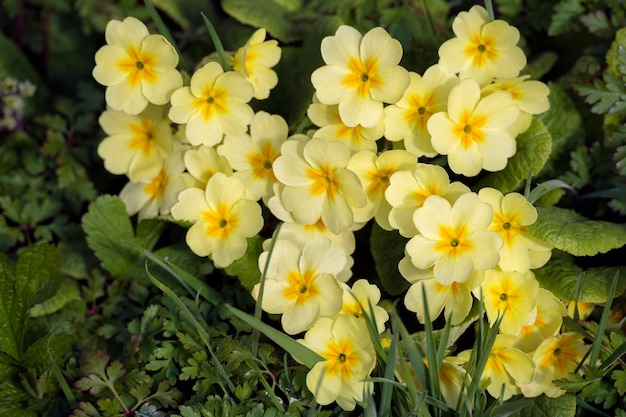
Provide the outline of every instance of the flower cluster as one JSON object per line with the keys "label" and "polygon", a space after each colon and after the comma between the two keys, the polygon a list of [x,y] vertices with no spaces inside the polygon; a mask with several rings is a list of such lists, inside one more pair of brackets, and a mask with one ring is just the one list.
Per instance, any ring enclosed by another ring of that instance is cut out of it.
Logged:
{"label": "flower cluster", "polygon": [[[265,312],[279,315],[285,333],[304,336],[300,341],[323,358],[308,373],[306,384],[320,404],[336,403],[350,411],[374,389],[368,378],[377,362],[367,316],[383,334],[389,314],[378,305],[382,295],[380,289],[362,278],[351,283],[356,231],[372,221],[386,231],[396,230],[408,241],[398,270],[411,285],[403,301],[420,321],[436,319],[441,314],[454,325],[464,322],[474,304],[481,302],[491,324],[501,317],[500,332],[489,358],[482,381],[493,396],[561,394],[553,383],[582,358],[585,348],[580,338],[560,333],[565,306],[548,291],[540,287],[531,270],[542,267],[551,257],[551,247],[531,235],[527,228],[537,220],[536,208],[522,195],[484,188],[475,193],[461,181],[451,181],[448,170],[425,160],[443,154],[451,171],[465,177],[504,169],[516,150],[516,137],[529,128],[533,116],[548,110],[548,87],[519,74],[526,64],[517,30],[501,20],[489,21],[485,8],[477,6],[458,15],[452,24],[455,36],[440,46],[438,62],[419,75],[400,66],[402,46],[380,27],[363,34],[345,24],[321,42],[321,54],[325,64],[310,75],[315,92],[306,114],[314,125],[306,134],[291,135],[283,117],[252,109],[251,98],[266,99],[278,80],[272,69],[282,54],[275,41],[265,41],[266,32],[260,28],[243,47],[227,56],[234,70],[225,69],[212,58],[201,64],[183,87],[174,50],[161,35],[150,35],[144,25],[132,17],[107,25],[107,45],[97,52],[94,77],[105,86],[108,107],[99,120],[107,136],[97,149],[108,170],[131,180],[119,194],[131,215],[139,212],[139,219],[161,216],[190,224],[185,241],[198,256],[210,256],[216,266],[224,268],[245,254],[248,238],[258,234],[264,226],[264,213],[283,222],[272,245],[267,239],[257,263],[265,278],[251,290]],[[457,403],[469,354],[463,352],[445,358],[445,399],[452,407]],[[393,143],[394,150],[378,151],[383,138]]]}
{"label": "flower cluster", "polygon": [[35,93],[36,87],[28,80],[20,82],[11,77],[5,77],[0,83],[0,133],[13,131],[21,127],[24,107],[24,99],[32,97]]}

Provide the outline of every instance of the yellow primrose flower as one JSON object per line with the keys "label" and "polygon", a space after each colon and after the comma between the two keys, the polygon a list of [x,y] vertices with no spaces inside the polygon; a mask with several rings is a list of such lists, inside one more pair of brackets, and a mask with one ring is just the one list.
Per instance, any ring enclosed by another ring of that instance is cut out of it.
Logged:
{"label": "yellow primrose flower", "polygon": [[350,315],[339,314],[333,318],[324,317],[318,320],[300,342],[322,356],[324,360],[317,362],[309,372],[306,378],[307,387],[313,394],[317,402],[323,406],[335,402],[345,410],[350,411],[354,409],[357,402],[363,401],[365,394],[371,392],[373,388],[373,383],[364,381],[369,376],[373,369],[376,361],[375,352],[365,322]]}
{"label": "yellow primrose flower", "polygon": [[96,53],[95,58],[96,65],[91,73],[97,82],[107,87],[105,93],[106,102],[111,108],[131,114],[137,114],[143,111],[149,103],[163,105],[168,102],[173,91],[182,86],[182,76],[176,69],[178,62],[178,56],[174,48],[163,36],[156,34],[151,35],[144,23],[133,17],[127,17],[123,21],[111,20],[107,25],[105,31],[106,45],[102,46]]}
{"label": "yellow primrose flower", "polygon": [[217,172],[222,172],[227,176],[231,176],[233,172],[227,159],[222,156],[218,155],[215,149],[211,147],[201,145],[197,147],[186,151],[184,157],[184,162],[187,173],[190,178],[188,182],[190,185],[204,190],[209,179]]}
{"label": "yellow primrose flower", "polygon": [[282,145],[281,154],[274,162],[274,172],[279,181],[285,185],[280,196],[283,205],[299,223],[314,224],[321,218],[324,223],[333,233],[338,234],[344,229],[352,227],[354,223],[353,208],[363,207],[366,203],[366,197],[361,184],[356,174],[346,168],[350,159],[350,151],[346,145],[338,141],[327,141],[323,139],[315,138],[308,140],[291,139]]}
{"label": "yellow primrose flower", "polygon": [[419,234],[410,239],[406,246],[406,251],[416,268],[425,269],[434,266],[434,275],[437,282],[443,285],[449,285],[455,282],[464,282],[469,278],[474,270],[484,271],[493,268],[499,261],[498,253],[502,245],[502,240],[498,234],[487,229],[491,221],[493,211],[489,205],[480,201],[476,193],[467,193],[462,195],[451,205],[449,201],[437,195],[432,195],[426,199],[423,205],[415,211],[413,218]]}
{"label": "yellow primrose flower", "polygon": [[452,26],[453,31],[456,37],[448,40],[439,47],[439,64],[458,74],[461,79],[473,78],[482,86],[486,85],[496,78],[511,78],[516,77],[526,64],[526,58],[522,50],[517,46],[520,36],[519,31],[504,21],[500,20],[488,21],[487,11],[482,6],[474,6],[467,12],[460,12],[454,20]]}
{"label": "yellow primrose flower", "polygon": [[410,170],[400,170],[391,175],[389,187],[385,190],[385,198],[392,207],[389,214],[389,223],[393,228],[398,230],[403,237],[410,238],[417,234],[417,230],[413,221],[413,217],[415,210],[422,206],[425,200],[432,195],[438,195],[445,198],[452,203],[461,195],[470,192],[470,188],[459,182],[450,183],[448,174],[443,167],[430,164],[419,163]]}
{"label": "yellow primrose flower", "polygon": [[265,202],[273,194],[273,184],[277,181],[273,169],[273,163],[280,153],[281,146],[288,137],[288,127],[286,122],[280,115],[272,115],[263,111],[254,114],[250,127],[250,133],[239,135],[225,135],[224,143],[217,148],[217,152],[228,159],[231,165],[236,171],[234,175],[240,177],[255,200],[263,198]]}
{"label": "yellow primrose flower", "polygon": [[371,127],[377,124],[383,113],[383,103],[395,103],[402,95],[409,83],[409,78],[407,70],[398,65],[402,56],[402,46],[383,29],[379,27],[372,29],[363,36],[353,27],[342,25],[337,30],[335,35],[326,37],[322,40],[321,47],[322,58],[327,65],[317,68],[310,77],[320,103],[329,105],[338,104],[341,118],[346,125],[353,127],[359,125]]}
{"label": "yellow primrose flower", "polygon": [[578,318],[581,320],[585,320],[592,312],[595,308],[596,305],[592,303],[577,301],[572,300],[566,305],[567,311],[567,315],[572,318],[574,318],[575,311],[578,310]]}
{"label": "yellow primrose flower", "polygon": [[176,202],[178,194],[187,187],[184,175],[184,167],[183,158],[184,148],[174,141],[175,146],[172,153],[163,163],[163,165],[159,172],[151,178],[142,179],[136,182],[129,182],[124,186],[119,195],[120,199],[125,203],[126,209],[129,215],[133,215],[138,213],[138,219],[140,220],[169,214],[172,207]]}
{"label": "yellow primrose flower", "polygon": [[[356,243],[354,233],[351,229],[344,229],[340,233],[336,234],[330,231],[320,218],[315,224],[305,224],[297,223],[289,211],[285,209],[280,200],[279,196],[284,185],[278,183],[274,185],[274,195],[268,200],[266,205],[275,217],[284,222],[280,230],[280,237],[303,245],[309,241],[319,237],[325,237],[329,239],[334,246],[343,248],[349,256],[355,251]],[[345,280],[340,278],[343,283]]]}
{"label": "yellow primrose flower", "polygon": [[275,72],[271,68],[275,66],[279,61],[281,57],[281,51],[276,40],[271,40],[265,41],[266,35],[266,31],[263,27],[254,32],[245,45],[238,49],[232,57],[231,62],[234,70],[242,74],[247,81],[251,83],[254,89],[254,93],[253,97],[256,99],[265,99],[269,97],[270,90],[276,86],[278,82],[278,78]]}
{"label": "yellow primrose flower", "polygon": [[381,118],[377,123],[370,127],[365,127],[359,124],[352,127],[346,125],[342,120],[339,114],[339,109],[338,105],[328,105],[320,103],[315,94],[312,101],[307,110],[307,115],[312,122],[320,128],[313,132],[313,137],[322,138],[328,140],[338,140],[345,143],[350,149],[352,153],[363,151],[377,152],[377,147],[376,141],[382,137],[384,133],[384,125]]}
{"label": "yellow primrose flower", "polygon": [[223,173],[217,172],[208,180],[205,190],[192,187],[181,192],[178,197],[178,201],[172,209],[172,216],[177,220],[182,220],[194,223],[186,233],[186,241],[191,250],[199,256],[210,256],[217,267],[225,268],[244,254],[247,248],[247,238],[256,235],[261,229],[263,225],[263,218],[261,214],[261,208],[255,201],[245,198],[245,188],[240,179],[235,177],[228,177]]}
{"label": "yellow primrose flower", "polygon": [[426,70],[423,76],[410,71],[410,83],[401,99],[396,103],[384,108],[385,137],[391,141],[403,141],[405,149],[418,156],[435,157],[437,153],[432,146],[430,134],[427,129],[427,122],[431,115],[447,109],[447,101],[450,90],[459,83],[458,78],[440,65],[433,65]]}
{"label": "yellow primrose flower", "polygon": [[252,108],[247,104],[252,98],[254,90],[251,84],[246,81],[240,73],[233,71],[224,72],[221,66],[215,62],[209,62],[192,75],[189,86],[179,88],[172,94],[169,115],[170,119],[176,123],[186,124],[186,137],[192,145],[201,145],[212,146],[221,142],[224,134],[239,135],[245,132],[254,115]]}
{"label": "yellow primrose flower", "polygon": [[170,156],[173,151],[171,127],[168,120],[164,118],[160,107],[149,105],[140,115],[133,115],[120,111],[110,109],[103,112],[99,119],[100,126],[108,136],[100,142],[97,150],[98,154],[104,161],[105,168],[110,172],[117,175],[126,174],[132,182],[154,178],[162,169],[164,160]]}
{"label": "yellow primrose flower", "polygon": [[526,352],[533,352],[544,340],[557,334],[563,322],[563,318],[566,314],[566,310],[562,302],[558,299],[549,291],[543,288],[539,288],[536,299],[536,306],[534,314],[534,319],[532,323],[521,328],[517,341],[514,346]]}
{"label": "yellow primrose flower", "polygon": [[472,79],[467,79],[451,89],[448,101],[448,111],[434,114],[428,121],[427,126],[432,138],[433,147],[440,154],[447,155],[450,168],[456,173],[470,177],[476,175],[483,169],[490,171],[498,171],[505,168],[508,158],[514,155],[516,150],[516,143],[508,129],[517,119],[519,115],[519,108],[513,103],[511,94],[503,91],[497,91],[481,99],[480,88],[476,81]]}
{"label": "yellow primrose flower", "polygon": [[462,282],[454,281],[447,285],[442,284],[434,278],[421,280],[417,281],[410,286],[405,296],[404,301],[405,305],[408,310],[416,313],[419,321],[423,323],[425,318],[425,308],[422,291],[425,290],[429,316],[432,322],[444,311],[444,315],[445,319],[450,321],[453,326],[461,323],[466,318],[470,311],[473,303],[472,290],[481,285],[484,273],[481,271],[473,271],[468,279]]}
{"label": "yellow primrose flower", "polygon": [[[518,335],[523,327],[533,322],[535,318],[535,310],[539,285],[531,271],[521,272],[505,272],[493,269],[485,272],[484,280],[481,286],[484,307],[490,324],[494,323],[499,316],[503,316],[499,330],[503,334]],[[476,297],[481,296],[475,292]]]}
{"label": "yellow primrose flower", "polygon": [[[292,335],[307,330],[321,317],[333,316],[341,310],[343,289],[335,276],[344,269],[347,256],[343,249],[332,246],[330,240],[323,238],[312,240],[301,247],[293,242],[281,238],[276,241],[269,264],[265,281],[262,303],[263,310],[271,314],[282,314],[281,323],[285,332]],[[268,261],[269,252],[265,251],[259,257],[259,267],[262,272]],[[253,288],[252,297],[258,298],[260,283]]]}
{"label": "yellow primrose flower", "polygon": [[508,91],[512,96],[513,102],[519,107],[520,111],[519,117],[509,130],[514,137],[525,131],[529,128],[532,121],[532,116],[543,113],[548,110],[550,106],[548,96],[550,91],[547,85],[539,81],[531,80],[526,81],[530,76],[526,75],[521,77],[506,79],[498,79],[481,89],[481,94],[485,96],[499,90]]}
{"label": "yellow primrose flower", "polygon": [[533,355],[533,359],[536,365],[534,377],[531,383],[525,385],[521,385],[521,390],[525,397],[533,398],[542,394],[555,399],[566,392],[552,383],[557,379],[565,378],[576,369],[588,350],[589,346],[585,345],[582,336],[574,332],[568,332],[547,338],[539,345]]}
{"label": "yellow primrose flower", "polygon": [[489,380],[489,384],[486,389],[492,397],[499,399],[502,391],[502,400],[505,401],[513,396],[522,393],[518,385],[530,383],[533,379],[535,364],[532,358],[527,354],[511,346],[517,338],[511,335],[498,334],[496,338],[481,377],[481,382]]}
{"label": "yellow primrose flower", "polygon": [[393,174],[401,170],[409,170],[416,166],[416,157],[412,153],[402,150],[391,150],[381,153],[378,157],[374,152],[362,151],[352,156],[347,168],[357,174],[365,191],[368,203],[363,207],[354,209],[354,222],[367,222],[374,216],[377,222],[384,230],[393,230],[389,222],[389,214],[391,206],[385,198],[385,192],[390,184],[390,179]]}
{"label": "yellow primrose flower", "polygon": [[500,261],[498,265],[502,270],[524,272],[530,269],[535,269],[545,265],[551,256],[551,247],[544,242],[534,237],[526,228],[537,221],[537,212],[535,208],[525,197],[518,193],[510,193],[505,196],[498,190],[491,188],[483,188],[478,193],[480,200],[493,206],[494,214],[490,229],[500,234],[503,240],[504,244],[500,252]]}
{"label": "yellow primrose flower", "polygon": [[[375,319],[377,329],[379,334],[385,331],[385,324],[389,318],[387,311],[383,308],[377,305],[381,297],[381,292],[378,286],[371,284],[365,279],[359,279],[353,284],[351,289],[346,283],[342,284],[343,288],[343,302],[340,314],[348,314],[360,319],[364,319],[364,311]],[[372,307],[371,312],[369,308],[370,303]]]}

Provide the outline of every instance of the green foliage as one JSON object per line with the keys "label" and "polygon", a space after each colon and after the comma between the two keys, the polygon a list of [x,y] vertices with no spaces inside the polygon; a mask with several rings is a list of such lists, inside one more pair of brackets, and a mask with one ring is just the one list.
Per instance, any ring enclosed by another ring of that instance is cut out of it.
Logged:
{"label": "green foliage", "polygon": [[386,231],[374,223],[370,237],[370,243],[371,253],[375,263],[375,267],[382,286],[388,292],[393,295],[399,294],[406,290],[410,284],[398,271],[398,263],[404,256],[404,248],[408,239],[401,237],[397,231]]}
{"label": "green foliage", "polygon": [[541,396],[531,402],[518,413],[513,415],[521,417],[547,416],[556,417],[572,417],[576,415],[576,397],[572,395],[566,394],[556,398],[550,398],[545,396]]}
{"label": "green foliage", "polygon": [[[542,288],[548,289],[561,300],[567,301],[579,299],[579,301],[598,304],[606,302],[608,292],[615,274],[619,271],[617,293],[619,294],[626,290],[626,270],[622,267],[592,267],[584,269],[575,264],[575,257],[559,251],[553,251],[553,255],[550,261],[542,268],[535,270],[535,275]],[[582,274],[582,284],[579,289],[577,283]]]}
{"label": "green foliage", "polygon": [[530,232],[535,236],[561,250],[576,256],[591,256],[601,253],[605,253],[610,250],[619,248],[626,244],[626,229],[621,225],[604,221],[590,220],[571,210],[554,207],[537,207],[538,217],[536,222],[529,227]]}
{"label": "green foliage", "polygon": [[235,261],[224,270],[229,275],[237,277],[242,285],[249,291],[251,291],[255,284],[260,283],[261,273],[258,263],[258,258],[262,251],[262,244],[264,239],[258,235],[248,239],[248,244],[246,252],[241,258]]}

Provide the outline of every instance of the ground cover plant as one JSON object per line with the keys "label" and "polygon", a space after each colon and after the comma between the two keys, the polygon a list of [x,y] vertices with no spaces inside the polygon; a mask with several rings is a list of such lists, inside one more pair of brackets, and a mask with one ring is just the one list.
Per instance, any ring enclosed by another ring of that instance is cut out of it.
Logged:
{"label": "ground cover plant", "polygon": [[0,416],[511,416],[626,416],[624,243],[626,130],[626,7],[616,0],[395,1],[207,0],[33,1],[2,1],[0,20]]}

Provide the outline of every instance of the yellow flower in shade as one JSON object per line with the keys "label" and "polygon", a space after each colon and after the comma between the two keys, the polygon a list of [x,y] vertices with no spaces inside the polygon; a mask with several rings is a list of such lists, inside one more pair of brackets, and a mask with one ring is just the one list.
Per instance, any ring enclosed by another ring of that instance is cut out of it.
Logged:
{"label": "yellow flower in shade", "polygon": [[377,124],[383,113],[383,103],[395,103],[402,95],[409,83],[408,71],[398,65],[402,56],[402,45],[390,36],[384,29],[379,27],[372,29],[363,36],[355,29],[349,26],[343,25],[338,28],[335,35],[324,38],[321,44],[321,54],[326,65],[315,70],[310,77],[320,103],[330,105],[338,104],[340,117],[346,126],[360,126],[371,127]]}
{"label": "yellow flower in shade", "polygon": [[502,245],[502,240],[498,234],[487,229],[491,221],[493,211],[489,205],[480,201],[475,193],[462,194],[451,206],[449,201],[435,194],[427,198],[422,207],[415,211],[413,218],[419,234],[410,239],[406,246],[406,252],[415,266],[420,269],[426,269],[433,267],[434,276],[438,283],[445,285],[468,280],[474,270],[483,271],[493,268],[499,261],[498,253]]}
{"label": "yellow flower in shade", "polygon": [[271,68],[275,66],[279,61],[281,57],[281,51],[276,40],[271,40],[265,41],[266,35],[266,31],[263,27],[254,32],[250,38],[243,47],[239,48],[231,59],[231,63],[234,70],[242,74],[248,82],[250,82],[254,88],[254,93],[253,97],[257,99],[265,99],[269,97],[270,90],[276,86],[278,82],[278,78],[275,72]]}
{"label": "yellow flower in shade", "polygon": [[100,142],[97,150],[98,154],[104,161],[105,168],[111,173],[119,175],[126,174],[132,182],[149,179],[157,175],[163,167],[164,160],[170,156],[173,151],[171,127],[168,120],[164,118],[160,107],[149,105],[140,115],[133,115],[120,111],[110,109],[103,112],[99,119],[100,126],[108,136]]}
{"label": "yellow flower in shade", "polygon": [[122,21],[112,20],[106,26],[105,34],[107,45],[103,46],[96,52],[95,59],[96,65],[93,71],[93,77],[101,84],[107,87],[105,94],[107,104],[113,109],[123,111],[130,114],[137,114],[143,111],[149,103],[163,105],[168,102],[173,91],[182,86],[182,76],[176,69],[178,62],[178,56],[174,48],[163,36],[155,34],[150,35],[146,26],[136,18],[128,17]]}
{"label": "yellow flower in shade", "polygon": [[187,173],[190,178],[188,182],[190,185],[204,190],[209,179],[217,172],[222,172],[227,176],[231,176],[233,172],[227,159],[222,156],[218,155],[215,149],[211,147],[201,145],[196,148],[190,149],[185,152],[184,158],[184,162]]}
{"label": "yellow flower in shade", "polygon": [[578,302],[572,300],[572,301],[568,302],[566,307],[567,309],[567,315],[572,318],[574,318],[575,312],[578,311],[578,319],[585,320],[592,312],[595,308],[596,304],[585,302]]}
{"label": "yellow flower in shade", "polygon": [[234,175],[240,177],[255,200],[263,198],[265,202],[273,194],[273,184],[277,181],[273,169],[273,163],[280,153],[281,146],[288,137],[288,127],[286,122],[280,115],[272,115],[266,112],[261,111],[255,114],[250,126],[250,133],[239,135],[225,135],[224,143],[217,148],[218,153],[227,158],[231,166],[237,171]]}
{"label": "yellow flower in shade", "polygon": [[186,233],[186,241],[191,250],[199,256],[210,256],[217,267],[225,268],[244,254],[247,248],[247,238],[256,235],[261,229],[263,225],[263,218],[261,214],[261,207],[254,201],[245,198],[245,188],[240,179],[235,177],[228,177],[219,171],[208,180],[205,190],[193,187],[182,191],[178,197],[178,201],[172,209],[172,216],[177,220],[182,220],[194,223]]}
{"label": "yellow flower in shade", "polygon": [[403,141],[405,149],[418,156],[435,157],[437,153],[432,146],[430,134],[427,129],[427,122],[431,115],[447,110],[447,101],[450,90],[459,83],[458,78],[440,65],[433,65],[426,70],[423,76],[410,72],[410,83],[401,99],[397,103],[385,107],[384,112],[385,137],[391,141]]}
{"label": "yellow flower in shade", "polygon": [[521,328],[517,341],[514,346],[526,352],[533,352],[544,340],[557,334],[563,322],[563,318],[566,314],[566,310],[562,302],[555,297],[551,292],[543,288],[539,288],[536,299],[536,305],[533,322]]}
{"label": "yellow flower in shade", "polygon": [[354,222],[367,222],[374,216],[377,222],[384,230],[393,230],[389,222],[389,214],[391,207],[385,198],[385,192],[390,184],[390,179],[393,174],[401,170],[409,170],[416,166],[416,157],[412,153],[402,150],[392,150],[381,153],[378,157],[374,152],[362,151],[352,156],[347,168],[357,174],[365,191],[368,203],[363,207],[354,209]]}
{"label": "yellow flower in shade", "polygon": [[452,26],[453,31],[456,37],[448,40],[439,47],[439,64],[458,74],[461,79],[473,78],[482,86],[486,85],[496,78],[511,78],[516,77],[526,64],[526,58],[522,50],[517,46],[520,36],[518,30],[502,20],[496,20],[489,22],[487,12],[482,6],[474,6],[467,12],[460,12],[454,20]]}
{"label": "yellow flower in shade", "polygon": [[[285,332],[293,335],[309,329],[321,317],[333,316],[341,310],[343,289],[336,277],[345,267],[347,255],[341,248],[333,247],[327,238],[319,238],[306,243],[303,247],[284,239],[277,239],[269,263],[265,282],[263,296],[261,303],[263,310],[271,314],[282,314],[281,323]],[[259,258],[259,267],[262,272],[268,261],[269,252],[263,252]],[[253,288],[252,295],[257,300],[259,293],[260,283]]]}
{"label": "yellow flower in shade", "polygon": [[136,182],[129,182],[124,186],[119,195],[120,199],[125,203],[128,214],[133,215],[138,213],[138,219],[140,220],[169,214],[172,207],[176,202],[178,194],[187,187],[183,171],[184,167],[183,158],[184,148],[175,142],[173,153],[163,162],[163,165],[159,172],[151,178],[142,179]]}
{"label": "yellow flower in shade", "polygon": [[350,149],[352,153],[363,151],[377,152],[377,146],[376,141],[382,137],[384,133],[384,126],[382,122],[382,117],[373,127],[365,127],[361,125],[357,125],[352,127],[348,126],[340,119],[338,105],[327,105],[320,103],[314,94],[312,104],[308,106],[307,115],[312,122],[320,128],[313,132],[313,137],[329,140],[338,140],[345,143]]}
{"label": "yellow flower in shade", "polygon": [[[503,315],[499,330],[502,334],[518,335],[523,327],[533,322],[535,318],[535,310],[539,285],[532,272],[505,272],[497,270],[490,270],[485,272],[484,280],[481,286],[484,307],[489,321],[492,325],[499,317]],[[481,296],[475,292],[476,297]]]}
{"label": "yellow flower in shade", "polygon": [[456,173],[470,177],[476,175],[483,169],[490,171],[498,171],[504,169],[509,158],[515,154],[517,144],[508,129],[517,119],[519,115],[519,108],[513,103],[511,94],[503,91],[497,91],[481,99],[479,86],[474,79],[465,79],[457,86],[453,87],[449,95],[447,112],[440,112],[435,114],[429,119],[427,124],[428,130],[432,137],[432,143],[435,150],[442,155],[447,155],[450,168]]}
{"label": "yellow flower in shade", "polygon": [[588,350],[589,346],[585,345],[582,336],[573,332],[568,332],[550,337],[546,339],[538,346],[533,355],[533,359],[536,365],[534,377],[531,383],[525,385],[521,385],[521,389],[524,396],[531,398],[544,394],[549,397],[555,398],[565,393],[565,391],[557,387],[553,382],[558,379],[565,378],[576,369]]}
{"label": "yellow flower in shade", "polygon": [[[378,286],[371,284],[365,279],[359,279],[353,284],[351,289],[346,283],[342,284],[344,289],[343,296],[343,305],[340,314],[348,314],[360,319],[364,319],[364,311],[375,320],[379,334],[385,331],[385,324],[388,320],[389,316],[385,309],[377,305],[381,297],[381,292]],[[368,310],[371,304],[373,310]]]}
{"label": "yellow flower in shade", "polygon": [[201,145],[212,146],[221,142],[224,134],[237,135],[244,134],[254,115],[252,108],[247,104],[252,98],[254,91],[253,87],[240,73],[233,71],[224,72],[221,66],[215,62],[210,62],[192,74],[189,86],[179,88],[172,94],[169,115],[170,119],[176,123],[186,124],[186,137],[192,145]]}
{"label": "yellow flower in shade", "polygon": [[305,224],[314,224],[321,218],[325,225],[335,234],[353,226],[354,222],[353,208],[363,207],[366,203],[366,197],[361,184],[356,174],[346,168],[350,159],[350,151],[346,145],[338,141],[327,141],[323,139],[314,138],[307,141],[295,139],[287,141],[282,145],[281,154],[274,162],[274,173],[279,181],[285,185],[280,196],[283,206],[290,211],[296,221]]}
{"label": "yellow flower in shade", "polygon": [[524,272],[530,269],[535,269],[545,265],[551,256],[551,247],[544,242],[534,237],[526,228],[537,221],[537,213],[535,208],[525,197],[518,193],[510,193],[505,196],[500,192],[492,188],[482,188],[478,194],[480,199],[493,207],[494,215],[490,229],[500,234],[503,240],[504,244],[500,252],[500,261],[498,265],[502,270]]}
{"label": "yellow flower in shade", "polygon": [[454,281],[447,285],[442,284],[434,278],[421,280],[417,281],[410,286],[405,296],[404,301],[405,305],[408,310],[416,313],[419,321],[423,323],[425,319],[425,313],[426,309],[424,304],[422,291],[425,290],[428,307],[428,313],[432,322],[443,312],[445,319],[450,321],[453,326],[461,323],[466,318],[470,311],[473,303],[472,290],[480,285],[483,278],[483,271],[475,271],[463,282]]}
{"label": "yellow flower in shade", "polygon": [[532,121],[532,116],[543,113],[548,110],[550,106],[548,96],[550,91],[547,85],[539,81],[531,80],[526,80],[531,76],[525,76],[508,79],[497,79],[490,84],[482,88],[481,95],[485,96],[499,90],[507,91],[512,94],[513,102],[520,108],[520,116],[509,130],[511,131],[513,136],[516,136],[529,128]]}
{"label": "yellow flower in shade", "polygon": [[448,173],[441,166],[419,163],[410,170],[400,170],[390,176],[390,186],[385,190],[385,198],[392,207],[389,214],[389,224],[404,237],[409,238],[414,236],[417,232],[413,219],[414,211],[422,206],[425,200],[432,195],[438,195],[445,198],[452,203],[461,195],[470,192],[469,188],[460,182],[450,183]]}
{"label": "yellow flower in shade", "polygon": [[[349,256],[355,251],[356,243],[354,233],[351,229],[344,229],[340,233],[336,234],[330,231],[325,225],[321,219],[313,224],[303,224],[297,223],[289,211],[285,209],[279,197],[281,188],[285,188],[283,184],[278,183],[274,185],[274,194],[267,202],[267,206],[273,215],[284,222],[280,230],[280,237],[303,245],[307,242],[319,237],[325,237],[329,239],[334,246],[343,248]],[[343,282],[346,280],[338,278]]]}
{"label": "yellow flower in shade", "polygon": [[518,385],[531,383],[533,377],[535,364],[532,358],[528,354],[511,346],[518,339],[514,336],[510,335],[498,334],[496,338],[481,377],[481,381],[489,381],[487,388],[488,393],[495,398],[499,398],[502,392],[502,400],[506,401],[513,396],[522,393]]}
{"label": "yellow flower in shade", "polygon": [[365,322],[350,315],[339,314],[333,318],[324,317],[318,320],[315,324],[305,335],[301,343],[321,355],[324,359],[316,363],[307,375],[306,380],[307,387],[313,394],[317,402],[323,406],[335,402],[345,410],[350,411],[354,409],[357,402],[363,401],[366,394],[371,393],[374,383],[366,381],[373,369],[376,361],[375,352]]}

